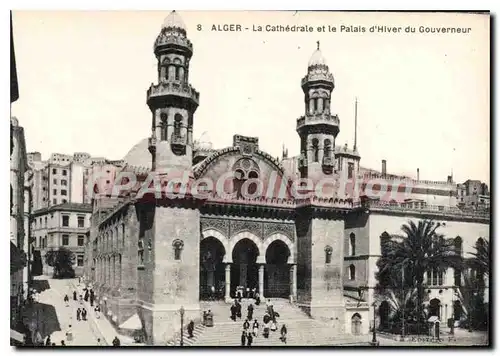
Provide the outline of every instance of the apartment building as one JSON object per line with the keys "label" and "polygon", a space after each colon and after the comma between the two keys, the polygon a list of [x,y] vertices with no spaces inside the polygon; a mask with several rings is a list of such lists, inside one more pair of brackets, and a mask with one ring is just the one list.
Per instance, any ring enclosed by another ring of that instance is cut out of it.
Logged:
{"label": "apartment building", "polygon": [[35,211],[32,215],[32,233],[35,243],[35,249],[40,251],[43,267],[43,273],[46,275],[52,275],[54,269],[46,264],[45,257],[48,250],[56,250],[62,247],[66,248],[75,254],[74,268],[76,276],[83,275],[84,258],[86,239],[86,234],[90,226],[90,218],[92,211],[92,206],[88,204],[71,203],[67,202],[61,204],[55,205]]}

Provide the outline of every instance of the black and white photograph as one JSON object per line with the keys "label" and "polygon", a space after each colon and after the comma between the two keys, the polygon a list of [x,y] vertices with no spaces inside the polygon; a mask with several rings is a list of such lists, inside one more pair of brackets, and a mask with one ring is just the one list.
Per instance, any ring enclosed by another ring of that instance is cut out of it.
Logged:
{"label": "black and white photograph", "polygon": [[295,347],[380,348],[492,347],[492,312],[490,284],[491,179],[490,12],[201,11],[168,9],[105,11],[11,10],[10,23],[10,345],[22,348],[109,347],[225,348]]}

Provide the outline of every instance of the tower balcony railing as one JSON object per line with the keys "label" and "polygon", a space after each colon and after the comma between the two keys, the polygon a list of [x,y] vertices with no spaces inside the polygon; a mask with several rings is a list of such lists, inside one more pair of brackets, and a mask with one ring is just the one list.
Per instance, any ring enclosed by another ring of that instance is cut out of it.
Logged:
{"label": "tower balcony railing", "polygon": [[169,34],[168,32],[164,32],[166,33],[161,33],[157,38],[155,42],[155,49],[157,47],[173,45],[180,46],[188,48],[192,53],[193,49],[193,46],[191,42],[188,38],[181,36]]}
{"label": "tower balcony railing", "polygon": [[316,72],[312,72],[303,77],[301,81],[301,86],[303,86],[309,82],[318,81],[322,81],[331,82],[331,85],[334,86],[334,78],[332,74],[328,72],[318,71]]}
{"label": "tower balcony railing", "polygon": [[328,109],[323,112],[319,113],[310,114],[302,116],[297,119],[297,130],[298,130],[305,126],[310,125],[326,124],[327,125],[339,126],[340,121],[337,115],[331,115]]}
{"label": "tower balcony railing", "polygon": [[335,161],[333,157],[329,156],[324,156],[322,161],[322,165],[325,167],[330,167],[330,168],[334,166]]}
{"label": "tower balcony railing", "polygon": [[180,96],[194,100],[198,105],[199,101],[199,93],[193,88],[189,84],[180,82],[163,82],[151,85],[147,92],[147,96],[148,100],[154,97],[158,97],[172,95]]}
{"label": "tower balcony railing", "polygon": [[180,135],[173,133],[171,137],[171,145],[174,146],[185,146],[186,144],[186,135]]}

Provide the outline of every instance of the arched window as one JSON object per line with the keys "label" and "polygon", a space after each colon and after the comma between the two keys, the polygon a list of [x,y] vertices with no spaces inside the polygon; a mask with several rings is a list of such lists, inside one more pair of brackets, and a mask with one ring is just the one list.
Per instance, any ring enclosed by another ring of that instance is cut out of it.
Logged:
{"label": "arched window", "polygon": [[174,120],[174,136],[178,137],[182,136],[181,135],[182,115],[178,114],[176,114]]}
{"label": "arched window", "polygon": [[331,258],[333,251],[332,247],[330,246],[326,246],[325,249],[325,262],[326,264],[330,264],[331,262]]}
{"label": "arched window", "polygon": [[462,256],[462,238],[459,236],[458,236],[454,239],[454,243],[455,253],[459,255],[460,256]]}
{"label": "arched window", "polygon": [[355,267],[352,263],[349,267],[349,280],[355,280],[356,276],[356,272]]}
{"label": "arched window", "polygon": [[354,256],[356,251],[355,252],[356,238],[354,233],[351,233],[349,239],[349,254],[350,256]]}
{"label": "arched window", "polygon": [[324,156],[327,157],[331,157],[332,149],[332,145],[330,140],[329,139],[325,139],[324,142]]}
{"label": "arched window", "polygon": [[174,259],[177,260],[181,260],[181,253],[184,246],[184,244],[182,240],[177,239],[175,240],[174,240],[172,244],[174,249]]}
{"label": "arched window", "polygon": [[161,141],[163,141],[167,140],[167,115],[164,113],[163,112],[160,116],[161,134]]}
{"label": "arched window", "polygon": [[356,313],[352,316],[351,321],[351,332],[353,335],[357,335],[361,334],[361,327],[362,319],[359,313]]}
{"label": "arched window", "polygon": [[174,80],[174,79],[176,75],[176,66],[172,65],[169,65],[168,68],[168,78],[166,79]]}
{"label": "arched window", "polygon": [[318,139],[314,138],[312,141],[313,157],[313,162],[318,162],[319,160],[319,143]]}
{"label": "arched window", "polygon": [[122,223],[122,246],[125,246],[125,239],[126,241],[125,234],[125,225],[126,224]]}
{"label": "arched window", "polygon": [[178,80],[176,81],[180,80],[180,66],[176,66],[175,69],[175,80]]}

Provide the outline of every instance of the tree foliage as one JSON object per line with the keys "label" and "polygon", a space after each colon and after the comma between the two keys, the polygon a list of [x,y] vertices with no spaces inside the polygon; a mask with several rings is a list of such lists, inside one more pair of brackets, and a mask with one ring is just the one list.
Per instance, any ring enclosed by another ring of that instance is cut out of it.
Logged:
{"label": "tree foliage", "polygon": [[47,265],[53,267],[53,278],[74,278],[75,272],[73,267],[75,259],[75,254],[69,250],[63,247],[62,247],[57,250],[50,250],[46,253],[45,257],[45,261]]}
{"label": "tree foliage", "polygon": [[[418,324],[425,326],[425,315],[423,307],[424,297],[424,276],[429,271],[435,271],[443,274],[449,267],[460,268],[462,261],[461,257],[455,250],[453,240],[447,239],[441,234],[436,231],[441,225],[431,220],[421,220],[416,223],[411,221],[401,227],[403,236],[391,236],[383,241],[382,256],[377,262],[378,272],[376,276],[378,281],[377,290],[383,296],[390,297],[391,292],[396,299],[402,290],[406,290],[414,300],[412,311]],[[400,303],[392,303],[395,316],[400,313],[396,308],[401,308],[403,304],[400,299]],[[409,296],[405,294],[405,299]]]}

